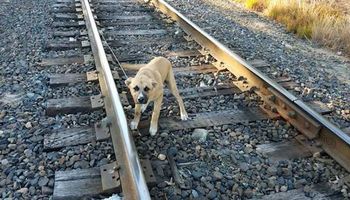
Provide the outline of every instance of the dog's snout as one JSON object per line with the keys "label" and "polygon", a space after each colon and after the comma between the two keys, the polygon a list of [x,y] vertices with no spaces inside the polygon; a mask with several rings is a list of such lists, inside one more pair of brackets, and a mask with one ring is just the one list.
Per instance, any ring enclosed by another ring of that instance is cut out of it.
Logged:
{"label": "dog's snout", "polygon": [[138,97],[138,102],[142,104],[147,102],[144,101],[146,100],[145,99],[144,97]]}
{"label": "dog's snout", "polygon": [[141,93],[138,97],[137,99],[138,103],[143,104],[147,103],[148,100],[146,96],[145,95]]}

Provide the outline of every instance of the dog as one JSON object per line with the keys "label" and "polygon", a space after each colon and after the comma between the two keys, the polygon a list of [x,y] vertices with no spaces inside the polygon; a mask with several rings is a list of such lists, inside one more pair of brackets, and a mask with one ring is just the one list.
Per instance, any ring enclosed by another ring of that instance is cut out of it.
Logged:
{"label": "dog", "polygon": [[156,57],[147,64],[145,66],[133,68],[134,70],[139,69],[135,77],[130,77],[124,82],[129,89],[133,99],[135,103],[135,112],[133,120],[131,122],[130,127],[132,130],[136,130],[140,121],[141,113],[145,111],[147,107],[150,102],[154,102],[154,106],[151,120],[149,132],[151,136],[154,136],[158,130],[158,120],[162,104],[163,96],[164,82],[168,85],[170,91],[175,97],[179,105],[180,111],[180,115],[182,120],[188,120],[188,115],[185,109],[183,101],[178,91],[171,63],[169,60],[163,57]]}

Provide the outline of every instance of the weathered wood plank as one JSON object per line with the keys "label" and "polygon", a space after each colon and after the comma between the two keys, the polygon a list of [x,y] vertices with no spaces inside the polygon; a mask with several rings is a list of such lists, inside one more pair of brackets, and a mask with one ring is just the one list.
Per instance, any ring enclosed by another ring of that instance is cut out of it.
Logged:
{"label": "weathered wood plank", "polygon": [[[126,5],[138,3],[138,1],[136,0],[120,0],[122,1],[118,1],[118,4],[128,4]],[[96,3],[101,3],[108,4],[110,3],[115,4],[116,2],[115,0],[97,0]]]}
{"label": "weathered wood plank", "polygon": [[[92,1],[93,4],[98,4],[102,3],[105,4],[109,4],[111,3],[115,5],[116,1],[119,4],[135,4],[139,2],[136,0],[124,0],[120,1],[112,0],[95,0],[97,1]],[[81,1],[71,0],[56,0],[56,3],[76,3]]]}
{"label": "weathered wood plank", "polygon": [[[62,171],[55,171],[55,178],[53,198],[55,200],[62,200],[79,199],[95,197],[99,197],[100,194],[106,195],[117,192],[121,190],[120,186],[111,190],[103,191],[102,182],[101,170],[108,166],[104,164],[104,166],[87,169],[82,169]],[[152,186],[156,184],[154,174],[152,170],[150,162],[147,160],[140,160],[141,165],[144,172],[146,181],[148,186]]]}
{"label": "weathered wood plank", "polygon": [[[81,32],[77,30],[72,30],[68,31],[54,31],[53,36],[56,37],[70,37],[79,36],[83,35],[82,32]],[[87,33],[83,34],[86,35],[86,34]]]}
{"label": "weathered wood plank", "polygon": [[[223,85],[217,86],[211,87],[213,86],[207,87],[200,87],[183,89],[179,89],[180,96],[184,99],[189,99],[202,98],[214,96],[223,95],[228,95],[241,93],[241,91],[237,87],[232,84],[233,85]],[[164,100],[174,100],[175,98],[167,88],[164,91]],[[132,99],[130,97],[129,101],[131,105],[135,105]]]}
{"label": "weathered wood plank", "polygon": [[151,57],[147,55],[139,54],[136,54],[132,55],[117,55],[117,57],[120,63],[121,62],[125,62],[140,61],[147,61],[151,59]]}
{"label": "weathered wood plank", "polygon": [[137,16],[127,15],[126,16],[120,15],[97,15],[97,19],[100,20],[117,20],[132,21],[151,20],[152,18],[152,16],[148,15],[141,15]]}
{"label": "weathered wood plank", "polygon": [[54,188],[53,199],[58,200],[69,200],[80,199],[86,197],[96,197],[103,192],[102,187],[100,172],[100,168],[93,168],[89,169],[74,170],[66,171],[55,171],[55,181]]}
{"label": "weathered wood plank", "polygon": [[59,19],[69,19],[67,20],[71,19],[75,19],[75,20],[79,19],[83,19],[84,18],[80,15],[71,13],[56,13],[58,14],[54,14],[54,18]]}
{"label": "weathered wood plank", "polygon": [[202,65],[186,67],[181,67],[173,68],[175,75],[191,74],[195,74],[200,73],[200,74],[205,73],[210,73],[217,72],[217,68],[213,65],[209,64],[205,64],[207,65]]}
{"label": "weathered wood plank", "polygon": [[77,1],[75,0],[56,0],[56,3],[74,3]]}
{"label": "weathered wood plank", "polygon": [[69,114],[81,112],[86,113],[92,112],[98,108],[92,108],[90,98],[89,96],[86,97],[76,97],[57,99],[49,99],[46,104],[46,115],[50,116],[54,116],[58,114]]}
{"label": "weathered wood plank", "polygon": [[52,5],[51,7],[54,8],[71,7],[76,7],[77,4],[74,2],[67,2],[69,3],[65,2],[63,3],[57,3]]}
{"label": "weathered wood plank", "polygon": [[310,187],[310,192],[308,192],[312,195],[306,196],[305,193],[302,188],[298,189],[288,190],[290,191],[276,193],[268,195],[266,195],[260,198],[255,198],[253,199],[272,200],[310,200],[314,199],[321,200],[339,200],[344,199],[340,192],[337,192],[331,189],[333,187],[328,183],[318,183],[320,184],[315,184]]}
{"label": "weathered wood plank", "polygon": [[168,32],[166,30],[162,29],[151,29],[147,30],[128,30],[114,31],[110,31],[106,32],[106,35],[111,36],[109,37],[122,36],[141,35],[164,35]]}
{"label": "weathered wood plank", "polygon": [[130,40],[126,39],[121,41],[122,40],[107,40],[108,45],[112,46],[113,47],[121,47],[129,45],[135,46],[139,46],[152,45],[156,44],[160,46],[161,46],[173,43],[176,41],[177,43],[182,42],[181,40],[177,40],[173,38],[165,37],[161,39],[163,40],[155,40],[150,38],[140,39]]}
{"label": "weathered wood plank", "polygon": [[127,6],[123,6],[114,4],[112,5],[98,5],[94,6],[99,9],[96,10],[96,13],[103,13],[107,11],[112,13],[112,12],[116,13],[121,11],[121,10],[125,12],[152,12],[152,9],[143,7],[137,7]]}
{"label": "weathered wood plank", "polygon": [[293,139],[288,141],[282,142],[276,142],[265,144],[263,144],[257,145],[257,151],[264,154],[271,160],[274,162],[282,160],[289,160],[299,158],[303,158],[312,156],[312,152],[301,144],[295,139]]}
{"label": "weathered wood plank", "polygon": [[[241,91],[237,87],[232,84],[226,84],[228,85],[224,85],[205,87],[197,87],[193,88],[181,89],[179,91],[183,99],[188,99],[199,98],[215,96],[221,95],[225,95],[241,93]],[[169,98],[174,98],[172,94],[171,94],[169,90],[165,90],[164,96]]]}
{"label": "weathered wood plank", "polygon": [[79,8],[73,7],[54,7],[49,10],[53,13],[70,13],[75,14],[78,12],[76,11],[80,9]]}
{"label": "weathered wood plank", "polygon": [[[59,65],[72,64],[76,63],[79,64],[84,64],[88,63],[93,62],[93,57],[90,55],[83,55],[85,56],[68,57],[50,58],[46,58],[42,59],[42,61],[36,64],[43,66]],[[132,54],[134,55],[118,55],[118,59],[121,63],[122,62],[141,61],[150,60],[150,56],[144,55]],[[112,57],[108,54],[107,53],[107,58],[109,61],[113,61]]]}
{"label": "weathered wood plank", "polygon": [[134,75],[137,71],[138,69],[139,71],[139,67],[140,68],[146,65],[147,64],[141,64],[125,63],[121,63],[122,67],[129,72],[132,71],[133,71]]}
{"label": "weathered wood plank", "polygon": [[49,84],[52,86],[68,85],[69,84],[81,82],[85,82],[87,81],[87,77],[86,74],[82,74],[74,73],[76,74],[71,73],[73,74],[51,74],[48,76],[49,80]]}
{"label": "weathered wood plank", "polygon": [[75,57],[69,57],[51,58],[43,58],[41,62],[37,64],[43,66],[60,65],[72,64],[76,63],[79,64],[83,64],[92,61],[91,58],[92,57],[77,56]]}
{"label": "weathered wood plank", "polygon": [[100,172],[99,168],[90,168],[88,169],[81,169],[62,171],[56,171],[55,174],[55,181],[65,181],[83,179],[92,178],[96,178],[100,177]]}
{"label": "weathered wood plank", "polygon": [[[226,124],[233,124],[243,122],[256,121],[270,118],[259,108],[255,107],[253,108],[240,108],[233,110],[216,111],[212,112],[200,113],[190,116],[192,119],[185,121],[181,121],[180,119],[170,118],[163,118],[159,119],[159,128],[164,130],[165,129],[171,131],[185,129],[203,127],[218,126]],[[149,127],[149,121],[142,121],[139,126],[141,129]]]}
{"label": "weathered wood plank", "polygon": [[47,150],[52,150],[60,148],[67,146],[71,146],[76,145],[89,143],[95,140],[95,131],[93,127],[75,127],[77,128],[73,128],[57,130],[50,134],[45,134],[44,139],[44,149]]}
{"label": "weathered wood plank", "polygon": [[[217,71],[217,67],[216,69],[215,66],[209,64],[207,65],[203,65],[184,67],[177,67],[173,68],[173,72],[177,75],[195,74],[202,73],[210,73],[215,72]],[[126,63],[122,63],[122,66],[126,69],[128,74],[131,75],[136,74],[137,71],[139,67],[145,66],[147,64],[138,64]]]}
{"label": "weathered wood plank", "polygon": [[66,21],[64,22],[60,21],[56,21],[54,22],[53,23],[53,27],[85,27],[85,22],[83,21]]}
{"label": "weathered wood plank", "polygon": [[202,54],[197,50],[183,50],[181,51],[173,51],[166,54],[166,56],[175,57],[195,57],[202,56]]}
{"label": "weathered wood plank", "polygon": [[[87,74],[72,73],[69,73],[65,74],[52,74],[48,75],[49,80],[49,84],[52,86],[58,86],[65,85],[82,82],[87,82]],[[112,74],[115,80],[118,80],[119,78],[117,71],[112,71]],[[98,79],[94,80],[92,81],[98,81],[96,80]]]}
{"label": "weathered wood plank", "polygon": [[190,99],[201,98],[215,96],[224,95],[228,95],[233,94],[240,93],[240,90],[238,88],[234,87],[230,88],[226,88],[218,89],[212,88],[212,90],[209,90],[201,92],[197,92],[190,94],[185,94],[183,97],[183,99]]}
{"label": "weathered wood plank", "polygon": [[[91,104],[90,96],[85,96],[83,97],[74,97],[58,99],[49,99],[46,103],[46,115],[50,116],[54,116],[58,114],[71,114],[80,112],[84,113],[88,113],[101,108],[102,107],[99,107],[93,108]],[[123,105],[128,105],[128,101],[126,95],[124,94],[120,94],[121,101]]]}
{"label": "weathered wood plank", "polygon": [[82,46],[81,42],[77,41],[73,41],[71,42],[63,41],[59,42],[51,41],[53,42],[48,42],[46,45],[46,49],[49,50],[65,50],[78,48],[82,48]]}
{"label": "weathered wood plank", "polygon": [[152,19],[151,20],[135,21],[102,21],[100,22],[102,26],[106,27],[111,26],[111,27],[124,26],[131,26],[140,25],[151,26],[148,28],[153,28],[159,26],[159,21],[156,21]]}

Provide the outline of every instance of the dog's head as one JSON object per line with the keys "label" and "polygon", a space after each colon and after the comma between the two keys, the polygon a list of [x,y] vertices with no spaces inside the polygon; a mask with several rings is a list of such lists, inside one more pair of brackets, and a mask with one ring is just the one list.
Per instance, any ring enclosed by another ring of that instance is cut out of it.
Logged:
{"label": "dog's head", "polygon": [[132,96],[136,104],[145,104],[148,102],[149,98],[155,91],[158,83],[154,80],[153,80],[148,77],[143,76],[135,78],[129,77],[125,82],[125,83],[129,89]]}

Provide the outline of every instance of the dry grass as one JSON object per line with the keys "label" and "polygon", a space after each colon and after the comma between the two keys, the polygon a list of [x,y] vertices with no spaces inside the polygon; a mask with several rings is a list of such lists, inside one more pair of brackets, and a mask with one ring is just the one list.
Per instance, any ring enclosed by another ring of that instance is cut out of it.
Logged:
{"label": "dry grass", "polygon": [[285,25],[287,30],[296,34],[300,37],[311,39],[323,45],[331,48],[335,50],[344,52],[350,55],[350,17],[346,18],[345,12],[331,0],[312,0],[307,1],[303,0],[242,0],[238,0],[245,4],[246,8],[261,12],[262,12],[267,16]]}
{"label": "dry grass", "polygon": [[295,1],[280,0],[274,1],[270,3],[264,11],[266,15],[279,22],[286,25],[287,30],[296,34],[301,37],[305,37],[310,38],[312,33],[312,26],[314,19],[314,15],[309,11],[313,11],[310,7],[306,7],[301,5]]}
{"label": "dry grass", "polygon": [[245,2],[245,6],[246,8],[261,12],[266,8],[268,3],[267,0],[246,0]]}
{"label": "dry grass", "polygon": [[345,52],[348,55],[350,55],[350,21],[342,18],[339,19],[335,18],[324,18],[321,20],[316,21],[313,28],[312,39],[317,42],[333,49],[336,50]]}

